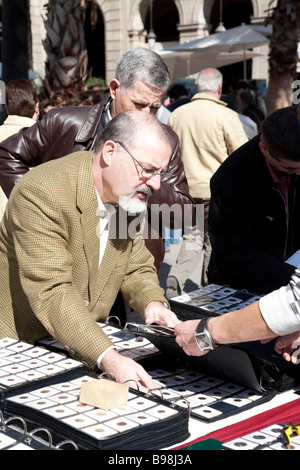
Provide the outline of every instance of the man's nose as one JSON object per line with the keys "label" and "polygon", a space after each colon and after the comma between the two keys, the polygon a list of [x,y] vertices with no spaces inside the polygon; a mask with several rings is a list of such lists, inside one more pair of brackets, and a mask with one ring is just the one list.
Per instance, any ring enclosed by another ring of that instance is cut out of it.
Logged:
{"label": "man's nose", "polygon": [[157,175],[149,179],[146,184],[151,188],[154,190],[159,190],[161,182],[161,178],[160,174],[157,174]]}

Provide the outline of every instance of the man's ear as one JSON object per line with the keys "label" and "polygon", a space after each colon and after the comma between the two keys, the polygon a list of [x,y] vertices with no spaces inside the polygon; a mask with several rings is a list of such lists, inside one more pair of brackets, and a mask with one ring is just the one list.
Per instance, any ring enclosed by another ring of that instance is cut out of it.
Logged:
{"label": "man's ear", "polygon": [[105,142],[102,149],[102,159],[106,166],[110,166],[112,162],[114,155],[116,151],[116,144],[114,141],[110,140],[109,140]]}
{"label": "man's ear", "polygon": [[262,140],[260,140],[259,143],[259,147],[261,151],[263,154],[264,155],[266,154],[267,150]]}
{"label": "man's ear", "polygon": [[110,85],[110,95],[113,100],[115,98],[116,92],[120,87],[120,82],[116,79],[115,78],[111,80]]}

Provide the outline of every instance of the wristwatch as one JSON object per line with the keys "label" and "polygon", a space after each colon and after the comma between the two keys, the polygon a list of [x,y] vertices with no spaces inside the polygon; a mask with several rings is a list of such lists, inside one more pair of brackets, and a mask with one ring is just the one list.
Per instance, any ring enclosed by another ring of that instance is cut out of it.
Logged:
{"label": "wristwatch", "polygon": [[215,343],[211,334],[208,327],[208,322],[210,318],[203,318],[205,319],[201,319],[196,329],[194,334],[195,340],[200,350],[203,351],[213,350],[219,348],[219,347],[220,346]]}

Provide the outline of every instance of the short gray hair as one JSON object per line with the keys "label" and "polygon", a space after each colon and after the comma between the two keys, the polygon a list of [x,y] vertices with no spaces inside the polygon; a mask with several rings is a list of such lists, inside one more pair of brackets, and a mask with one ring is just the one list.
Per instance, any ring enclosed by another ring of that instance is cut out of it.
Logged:
{"label": "short gray hair", "polygon": [[138,110],[132,110],[128,111],[125,111],[118,114],[106,125],[101,135],[97,140],[95,144],[94,151],[95,154],[101,151],[106,141],[111,140],[124,144],[126,148],[134,147],[138,138],[146,134],[144,132],[150,132],[153,136],[157,136],[161,139],[170,144],[170,140],[169,135],[164,126],[156,117],[148,113],[145,113]]}
{"label": "short gray hair", "polygon": [[210,68],[209,68],[202,70],[198,75],[197,79],[197,83],[198,91],[201,92],[213,92],[211,93],[217,92],[220,85],[222,85],[223,81],[223,77],[221,73],[218,69]]}
{"label": "short gray hair", "polygon": [[126,90],[132,88],[137,79],[150,86],[167,91],[170,85],[170,74],[167,66],[160,55],[154,51],[143,47],[138,47],[128,51],[118,60],[115,74],[115,78],[120,82],[122,88]]}

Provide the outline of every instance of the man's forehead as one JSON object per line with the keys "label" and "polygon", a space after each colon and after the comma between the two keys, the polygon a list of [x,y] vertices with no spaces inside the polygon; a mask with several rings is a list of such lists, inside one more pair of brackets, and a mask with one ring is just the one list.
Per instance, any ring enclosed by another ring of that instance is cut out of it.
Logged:
{"label": "man's forehead", "polygon": [[127,91],[129,92],[127,93],[143,94],[143,93],[147,94],[149,93],[155,95],[163,95],[165,94],[165,90],[161,88],[155,87],[141,80],[135,80],[132,85]]}

